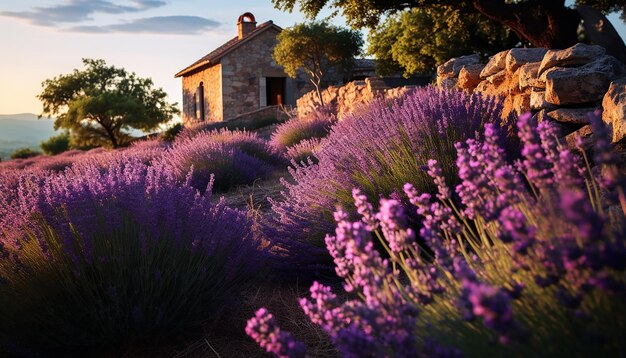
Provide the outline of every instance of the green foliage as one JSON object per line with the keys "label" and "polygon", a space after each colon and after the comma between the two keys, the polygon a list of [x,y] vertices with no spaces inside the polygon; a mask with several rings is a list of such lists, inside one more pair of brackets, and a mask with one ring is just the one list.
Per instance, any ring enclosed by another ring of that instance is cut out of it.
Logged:
{"label": "green foliage", "polygon": [[[98,230],[88,239],[73,229],[70,238],[64,239],[63,234],[41,217],[37,226],[21,244],[19,259],[0,257],[0,278],[6,281],[0,286],[0,309],[2,333],[10,332],[17,341],[11,343],[33,348],[46,348],[46,355],[57,356],[57,349],[66,354],[68,349],[75,350],[99,348],[107,349],[151,338],[174,334],[182,329],[198,325],[204,320],[217,322],[217,316],[225,307],[220,306],[226,301],[233,302],[237,290],[244,286],[244,282],[227,270],[229,256],[221,249],[209,255],[205,249],[190,249],[192,238],[185,237],[175,240],[172,232],[164,230],[159,237],[147,237],[147,229],[126,215],[115,229],[101,219],[95,219]],[[77,256],[70,253],[68,247],[77,248],[81,254]],[[16,260],[30,269],[16,270]],[[90,252],[93,263],[86,252],[86,242],[91,242]]]}
{"label": "green foliage", "polygon": [[43,103],[43,115],[56,116],[55,129],[64,128],[72,131],[72,140],[78,146],[104,146],[116,148],[128,144],[132,139],[129,130],[152,131],[162,123],[166,122],[179,112],[175,104],[166,103],[166,93],[161,89],[154,89],[152,80],[148,78],[138,78],[135,73],[129,73],[124,69],[106,65],[105,60],[82,59],[86,69],[82,70],[75,69],[72,73],[44,81],[42,85],[44,89],[38,97]]}
{"label": "green foliage", "polygon": [[171,142],[175,140],[175,138],[183,129],[182,123],[177,123],[172,126],[166,130],[165,130],[161,136],[161,139],[167,141]]}
{"label": "green foliage", "polygon": [[55,155],[66,151],[70,149],[70,133],[66,131],[58,135],[50,137],[49,139],[40,143],[40,147],[45,154],[51,155]]}
{"label": "green foliage", "polygon": [[[384,75],[403,70],[406,76],[418,73],[433,73],[436,67],[451,58],[471,53],[479,53],[486,56],[515,46],[519,41],[516,35],[505,27],[475,13],[465,14],[454,8],[440,6],[428,8],[416,8],[388,18],[382,25],[369,34],[369,52],[377,57],[377,72]],[[424,37],[425,32],[430,35]]]}
{"label": "green foliage", "polygon": [[[381,18],[398,13],[408,8],[422,8],[443,5],[452,6],[465,11],[478,12],[474,7],[476,3],[484,3],[488,1],[477,1],[435,0],[271,0],[275,7],[284,11],[293,11],[297,6],[304,15],[310,18],[316,18],[325,7],[329,7],[337,12],[341,10],[349,25],[356,27],[365,27],[374,28],[378,26]],[[622,0],[575,0],[576,5],[586,4],[607,13],[618,11],[622,12],[622,20],[626,17],[626,8]],[[500,3],[515,3],[532,2],[527,0],[516,1],[500,0],[490,2],[496,5]],[[557,5],[565,1],[545,0],[547,1],[533,1],[534,3],[553,2]]]}
{"label": "green foliage", "polygon": [[321,105],[323,101],[321,94],[321,84],[330,69],[334,67],[342,73],[347,73],[354,65],[354,57],[360,53],[363,41],[359,32],[334,26],[326,22],[309,22],[295,25],[282,31],[277,37],[278,43],[275,47],[273,57],[277,63],[284,67],[286,73],[290,76],[295,78],[299,69],[303,69],[316,89]]}
{"label": "green foliage", "polygon": [[41,153],[30,148],[22,148],[15,150],[11,155],[11,159],[24,159],[29,158],[40,155]]}
{"label": "green foliage", "polygon": [[[467,1],[445,0],[272,0],[275,7],[287,11],[293,11],[296,6],[309,18],[316,18],[322,9],[328,7],[335,10],[334,14],[341,12],[346,19],[347,23],[356,28],[366,27],[374,31],[380,24],[380,20],[402,13],[407,10],[414,9],[426,10],[441,7],[449,7],[463,14],[463,20],[467,19],[471,21],[472,15],[480,15],[482,20],[489,18],[515,31],[517,35],[537,47],[562,48],[572,46],[578,41],[576,32],[580,21],[580,17],[577,11],[565,5],[565,0],[479,0]],[[626,14],[623,0],[576,0],[575,5],[586,4],[597,8],[606,13],[612,11],[622,11],[622,19],[626,19]],[[429,37],[434,33],[431,29],[415,35]],[[448,19],[441,17],[438,22],[443,23]]]}

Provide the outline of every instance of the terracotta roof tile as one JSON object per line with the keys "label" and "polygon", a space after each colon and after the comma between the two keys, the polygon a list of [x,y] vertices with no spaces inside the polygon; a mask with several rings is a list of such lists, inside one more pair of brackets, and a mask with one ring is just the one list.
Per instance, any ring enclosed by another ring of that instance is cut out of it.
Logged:
{"label": "terracotta roof tile", "polygon": [[211,52],[177,73],[174,77],[179,77],[184,75],[194,69],[196,69],[205,65],[209,65],[216,64],[219,59],[228,52],[234,49],[240,45],[261,32],[268,27],[274,26],[279,29],[281,28],[277,26],[270,20],[258,26],[244,38],[240,40],[237,36],[228,41]]}

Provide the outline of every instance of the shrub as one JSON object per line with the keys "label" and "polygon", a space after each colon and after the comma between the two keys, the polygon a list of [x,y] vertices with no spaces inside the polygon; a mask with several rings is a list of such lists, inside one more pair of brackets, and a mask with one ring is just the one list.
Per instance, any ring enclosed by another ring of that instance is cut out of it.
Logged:
{"label": "shrub", "polygon": [[194,123],[183,128],[177,137],[190,138],[202,132],[218,130],[231,130],[229,131],[244,130],[251,131],[270,126],[278,123],[282,123],[284,115],[279,115],[275,116],[272,116],[256,118],[246,118],[234,119],[226,121],[212,122],[206,122]]}
{"label": "shrub", "polygon": [[191,185],[200,190],[205,190],[210,181],[211,174],[214,174],[213,188],[218,191],[226,191],[236,185],[252,183],[256,179],[263,178],[272,171],[274,165],[281,164],[285,161],[273,148],[254,134],[242,131],[217,130],[209,132],[203,132],[191,138],[179,138],[174,142],[172,147],[162,158],[162,162],[169,166],[180,180],[184,180],[192,168],[193,170],[190,180]]}
{"label": "shrub", "polygon": [[217,322],[219,313],[231,307],[243,285],[254,272],[263,256],[251,234],[251,220],[242,212],[228,208],[222,201],[212,204],[208,194],[202,195],[188,185],[181,185],[171,171],[161,166],[146,166],[135,158],[117,158],[108,167],[86,166],[55,175],[24,175],[19,180],[19,186],[11,198],[3,197],[21,213],[2,223],[0,238],[0,339],[3,347],[33,348],[48,355],[71,349],[88,349],[118,347],[133,341],[163,337],[207,321]]}
{"label": "shrub", "polygon": [[[354,202],[362,218],[352,222],[344,210],[337,211],[335,236],[326,236],[326,245],[334,260],[336,273],[345,279],[344,289],[356,297],[346,302],[339,300],[329,287],[316,282],[311,287],[311,298],[300,299],[300,305],[311,320],[327,331],[344,356],[619,356],[624,354],[626,308],[623,303],[626,295],[626,245],[624,179],[619,172],[620,161],[609,150],[610,138],[603,129],[598,113],[592,120],[598,140],[595,159],[606,175],[597,181],[588,170],[584,177],[574,153],[558,145],[553,130],[544,122],[538,129],[531,125],[529,114],[520,119],[520,136],[524,143],[523,158],[517,170],[506,162],[504,150],[497,145],[498,132],[492,124],[486,125],[484,141],[470,140],[456,144],[458,171],[462,181],[455,189],[465,204],[459,209],[450,198],[451,191],[441,176],[441,169],[436,161],[429,161],[429,173],[439,188],[436,199],[407,183],[403,189],[422,220],[421,228],[410,225],[403,205],[398,199],[382,199],[377,212],[358,189],[353,190]],[[248,322],[247,333],[266,349],[278,356],[304,356],[302,345],[277,327],[270,313],[262,309]],[[386,248],[390,259],[384,260],[372,246],[377,238]],[[415,240],[418,233],[427,243],[434,257],[430,257]],[[614,212],[607,211],[606,206],[614,206]],[[600,193],[609,200],[600,202]]]}
{"label": "shrub", "polygon": [[48,155],[56,155],[69,150],[70,148],[70,137],[69,132],[66,131],[58,135],[50,137],[49,139],[40,143],[40,147],[43,152]]}
{"label": "shrub", "polygon": [[317,159],[315,156],[315,152],[320,149],[321,139],[317,138],[312,138],[303,140],[293,146],[287,147],[286,156],[289,160],[293,161],[296,163],[300,163],[307,160],[307,158],[311,158],[313,163],[317,163]]}
{"label": "shrub", "polygon": [[323,107],[315,111],[303,118],[296,117],[278,126],[272,135],[270,141],[272,145],[279,149],[284,150],[297,144],[304,140],[316,138],[323,138],[327,136],[331,128],[337,121],[336,116],[331,113],[330,107]]}
{"label": "shrub", "polygon": [[22,148],[15,150],[11,155],[11,159],[25,159],[37,156],[41,154],[41,153],[30,148]]}
{"label": "shrub", "polygon": [[360,188],[369,198],[374,199],[400,191],[404,183],[412,182],[422,191],[430,192],[435,188],[424,170],[427,158],[435,158],[442,166],[445,174],[450,179],[454,166],[454,143],[472,137],[485,123],[493,122],[502,127],[509,125],[500,120],[501,104],[493,98],[485,98],[478,95],[467,95],[461,92],[446,92],[431,88],[423,88],[415,91],[402,101],[374,103],[369,110],[343,120],[334,127],[315,155],[319,162],[314,165],[302,165],[290,170],[293,182],[282,181],[285,189],[280,200],[269,199],[278,219],[269,222],[267,230],[287,247],[305,240],[315,243],[319,247],[323,247],[323,236],[333,229],[333,209],[337,203],[349,208],[352,202],[351,191],[354,187]]}
{"label": "shrub", "polygon": [[176,123],[163,132],[160,139],[170,142],[174,141],[177,135],[183,130],[183,126],[182,123]]}

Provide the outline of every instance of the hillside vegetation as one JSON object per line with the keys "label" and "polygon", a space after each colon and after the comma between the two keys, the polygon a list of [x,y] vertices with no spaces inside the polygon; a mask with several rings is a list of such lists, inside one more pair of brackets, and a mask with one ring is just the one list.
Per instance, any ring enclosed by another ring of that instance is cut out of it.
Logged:
{"label": "hillside vegetation", "polygon": [[567,148],[547,121],[537,124],[529,114],[501,118],[502,105],[497,99],[429,87],[414,89],[401,99],[376,101],[339,121],[328,107],[308,116],[253,129],[202,127],[184,129],[171,140],[147,139],[118,150],[95,149],[0,162],[0,354],[36,356],[242,357],[261,356],[266,352],[278,357],[623,356],[626,352],[626,207],[624,162],[610,143],[610,134],[597,112],[588,114],[596,138],[592,149]]}

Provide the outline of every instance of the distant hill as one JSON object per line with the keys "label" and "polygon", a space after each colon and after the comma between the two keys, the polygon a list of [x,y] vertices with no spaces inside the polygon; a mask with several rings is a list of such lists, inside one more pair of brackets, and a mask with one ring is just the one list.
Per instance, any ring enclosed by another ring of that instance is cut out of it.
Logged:
{"label": "distant hill", "polygon": [[4,115],[0,115],[0,158],[5,159],[9,158],[12,152],[19,148],[27,147],[35,149],[39,149],[40,142],[47,139],[56,134],[53,127],[54,121],[49,118],[44,118],[38,119],[36,114],[25,113],[24,114]]}

